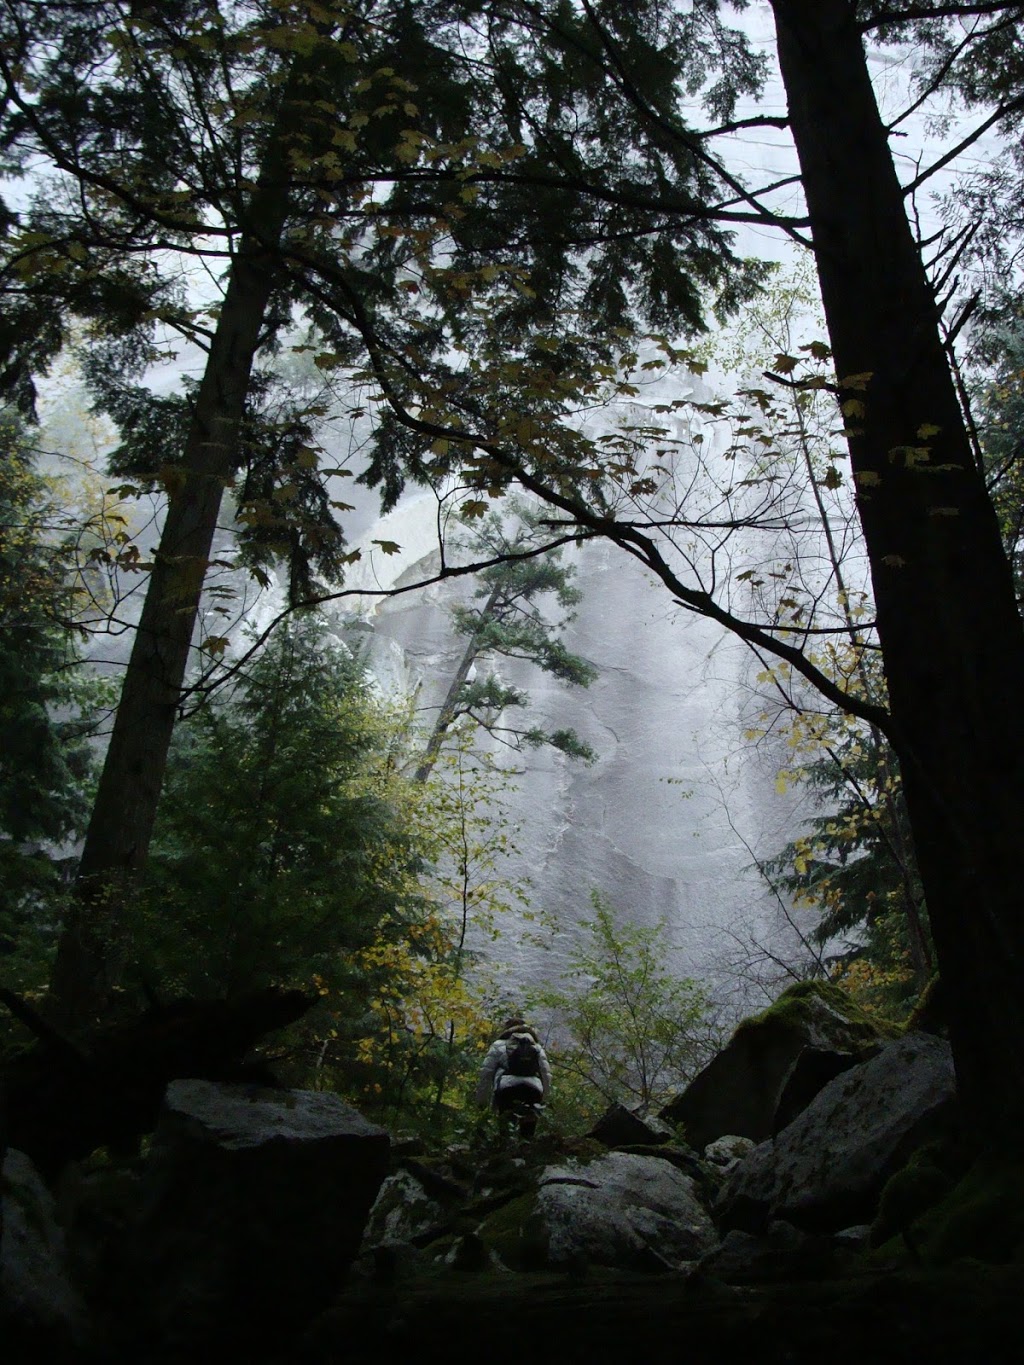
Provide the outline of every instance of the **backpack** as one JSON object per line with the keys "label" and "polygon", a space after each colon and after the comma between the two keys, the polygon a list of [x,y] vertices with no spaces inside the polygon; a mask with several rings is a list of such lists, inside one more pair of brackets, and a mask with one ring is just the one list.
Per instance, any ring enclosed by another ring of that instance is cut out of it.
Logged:
{"label": "backpack", "polygon": [[506,1074],[519,1077],[540,1077],[540,1047],[528,1033],[516,1033],[506,1040],[506,1060],[504,1068]]}

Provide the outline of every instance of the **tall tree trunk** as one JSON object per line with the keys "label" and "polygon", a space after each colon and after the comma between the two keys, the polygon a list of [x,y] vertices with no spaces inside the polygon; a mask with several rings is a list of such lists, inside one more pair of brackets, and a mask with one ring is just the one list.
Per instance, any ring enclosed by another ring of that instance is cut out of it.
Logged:
{"label": "tall tree trunk", "polygon": [[254,243],[244,241],[233,266],[197,399],[184,452],[182,485],[170,492],[166,517],[125,677],[82,856],[71,912],[60,939],[51,987],[58,1011],[69,1020],[81,1023],[103,1009],[118,975],[121,954],[116,945],[129,888],[145,864],[164,778],[166,762],[224,490],[235,469],[246,394],[273,278]]}
{"label": "tall tree trunk", "polygon": [[[328,78],[319,48],[295,59],[280,96],[274,134],[269,141],[245,217],[183,451],[181,486],[170,491],[165,522],[126,673],[74,890],[72,908],[61,934],[51,985],[53,1008],[68,1025],[84,1024],[104,1011],[123,968],[123,947],[130,891],[146,863],[162,790],[168,754],[224,490],[236,471],[245,404],[268,304],[281,268],[282,235],[294,206],[290,190],[292,150],[297,138],[308,152],[310,126],[329,136],[334,126],[322,120],[311,125],[310,113]],[[316,25],[325,36],[331,24]]]}
{"label": "tall tree trunk", "polygon": [[864,405],[846,409],[853,477],[870,564],[897,750],[948,1008],[959,1088],[966,1115],[982,1144],[1024,1133],[1024,916],[1021,912],[1019,842],[1024,823],[1024,635],[995,515],[974,461],[939,330],[936,304],[904,208],[904,199],[875,100],[851,0],[772,0],[792,130],[800,159],[824,304],[843,399]]}

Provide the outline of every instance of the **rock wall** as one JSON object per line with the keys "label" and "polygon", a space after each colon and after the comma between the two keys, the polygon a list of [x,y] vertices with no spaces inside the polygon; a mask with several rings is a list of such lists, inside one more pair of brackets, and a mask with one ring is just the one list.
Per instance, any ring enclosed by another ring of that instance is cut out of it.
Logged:
{"label": "rock wall", "polygon": [[[565,638],[567,646],[596,665],[600,674],[589,689],[567,688],[532,666],[497,659],[502,680],[525,687],[531,697],[530,719],[548,728],[573,727],[598,753],[592,766],[545,748],[511,756],[522,775],[508,805],[520,829],[509,873],[529,878],[532,903],[555,917],[558,927],[545,948],[508,932],[493,949],[506,969],[509,995],[521,984],[557,976],[580,936],[579,922],[592,913],[589,890],[599,887],[624,920],[650,925],[666,920],[666,948],[679,971],[706,978],[740,1010],[763,1001],[762,983],[778,982],[778,970],[765,955],[791,952],[792,932],[753,863],[788,838],[795,806],[774,791],[778,753],[743,741],[753,700],[751,655],[715,625],[686,612],[629,557],[611,544],[590,543],[572,552],[583,600]],[[425,726],[432,722],[465,645],[453,631],[447,607],[472,595],[472,580],[452,580],[405,596],[345,599],[348,618],[358,621],[373,670],[385,688],[417,692]],[[431,494],[412,496],[389,516],[373,523],[361,539],[367,557],[357,567],[350,586],[373,590],[419,582],[437,570],[437,505]],[[371,544],[383,538],[400,544],[401,553],[384,557]]]}

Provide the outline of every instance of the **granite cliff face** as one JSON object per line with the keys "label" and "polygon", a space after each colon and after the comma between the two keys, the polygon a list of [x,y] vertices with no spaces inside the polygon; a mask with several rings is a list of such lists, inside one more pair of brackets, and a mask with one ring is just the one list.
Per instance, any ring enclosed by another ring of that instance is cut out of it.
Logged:
{"label": "granite cliff face", "polygon": [[[591,543],[571,552],[583,600],[564,640],[600,670],[590,689],[567,688],[530,665],[494,660],[503,681],[524,686],[532,698],[531,719],[550,729],[572,726],[599,755],[590,767],[547,748],[512,756],[522,772],[509,808],[519,827],[519,851],[508,871],[530,878],[532,903],[557,917],[558,929],[548,948],[533,947],[508,934],[495,950],[508,965],[510,984],[556,976],[579,935],[578,921],[590,914],[589,889],[599,887],[624,918],[647,925],[667,920],[667,943],[681,972],[710,977],[739,1010],[761,999],[759,981],[777,977],[763,951],[788,952],[791,932],[754,865],[754,855],[777,849],[793,816],[792,802],[782,802],[773,788],[778,755],[743,741],[753,701],[751,655],[714,625],[683,610],[628,557],[611,544]],[[417,693],[425,724],[432,721],[465,646],[451,627],[447,607],[472,595],[472,580],[453,580],[402,596],[345,598],[346,616],[357,621],[373,670],[385,689]],[[359,542],[366,551],[349,584],[372,591],[420,582],[440,567],[436,545],[437,505],[431,495],[416,495],[370,526]],[[401,545],[401,553],[384,557],[371,543],[385,538]]]}

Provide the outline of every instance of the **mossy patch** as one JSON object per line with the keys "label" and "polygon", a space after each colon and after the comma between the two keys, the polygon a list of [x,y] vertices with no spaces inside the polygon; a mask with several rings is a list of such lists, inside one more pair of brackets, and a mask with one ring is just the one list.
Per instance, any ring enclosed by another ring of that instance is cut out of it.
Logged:
{"label": "mossy patch", "polygon": [[866,1011],[846,992],[834,984],[815,980],[799,982],[787,988],[766,1010],[741,1022],[736,1031],[737,1035],[756,1028],[776,1028],[787,1031],[800,1031],[821,1025],[822,1017],[830,1015],[842,1022],[844,1035],[851,1032],[861,1035],[865,1044],[899,1036],[900,1028],[896,1023],[880,1020]]}
{"label": "mossy patch", "polygon": [[957,1146],[949,1141],[938,1139],[924,1145],[913,1153],[907,1164],[887,1182],[880,1197],[878,1212],[872,1226],[871,1243],[873,1247],[882,1246],[893,1237],[911,1228],[914,1222],[948,1195],[966,1172],[966,1158]]}
{"label": "mossy patch", "polygon": [[[928,1267],[943,1267],[964,1261],[989,1265],[1024,1264],[1024,1163],[988,1159],[978,1161],[958,1180],[954,1180],[925,1210],[902,1225],[901,1234],[891,1238],[869,1255],[870,1263],[916,1262]],[[921,1178],[914,1192],[924,1198],[928,1181],[938,1190],[939,1179],[932,1173]],[[903,1196],[908,1202],[913,1198],[910,1180]],[[920,1162],[922,1172],[928,1163]]]}
{"label": "mossy patch", "polygon": [[546,1265],[548,1250],[547,1239],[535,1215],[537,1200],[536,1192],[531,1192],[512,1200],[490,1215],[480,1227],[479,1234],[485,1245],[498,1256],[505,1265],[518,1270],[538,1269]]}
{"label": "mossy patch", "polygon": [[929,1264],[945,1265],[957,1259],[970,1258],[991,1264],[1024,1263],[1024,1165],[1002,1161],[978,1161],[951,1192],[914,1225],[913,1234],[922,1258]]}

